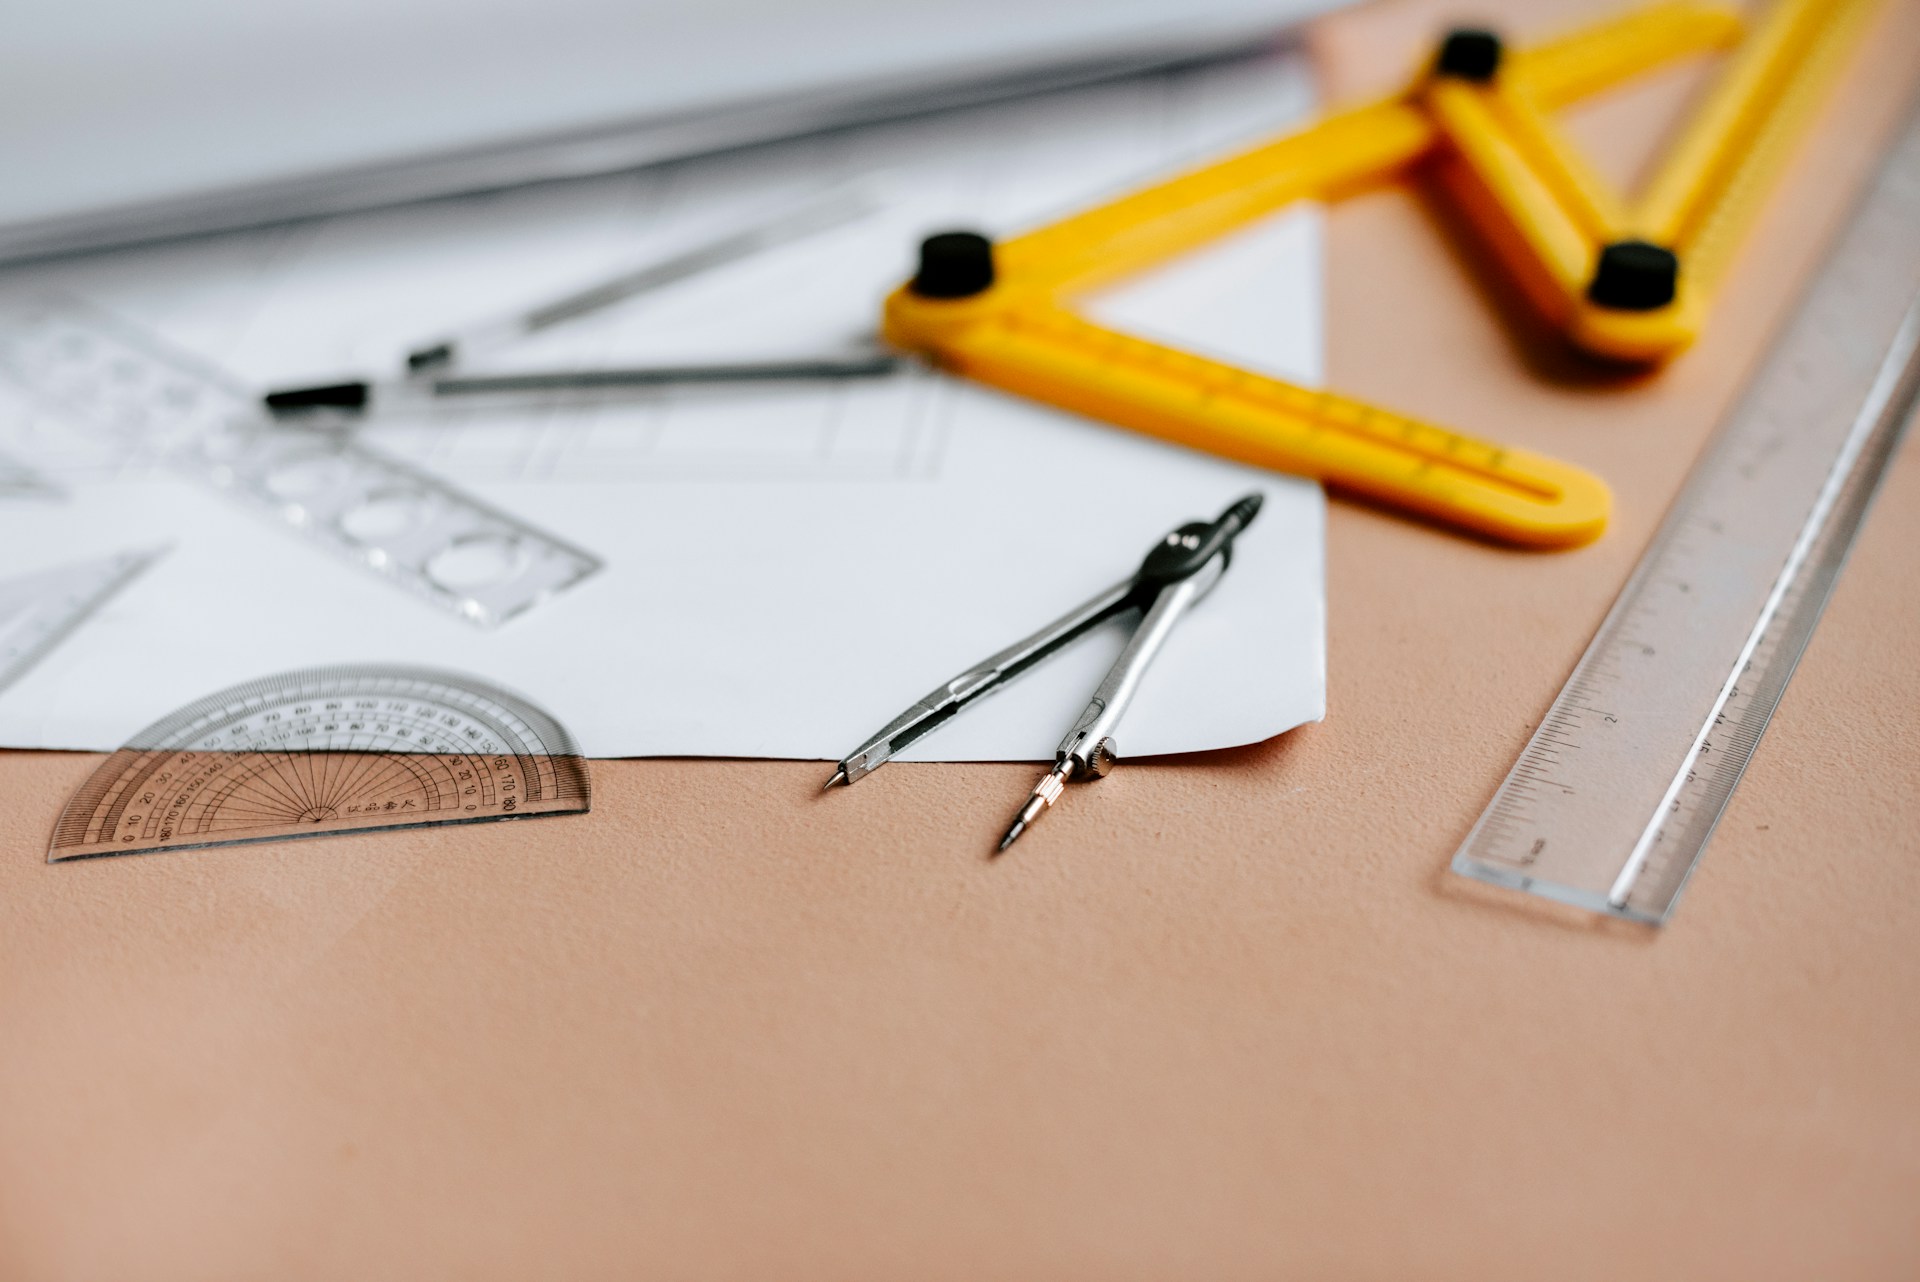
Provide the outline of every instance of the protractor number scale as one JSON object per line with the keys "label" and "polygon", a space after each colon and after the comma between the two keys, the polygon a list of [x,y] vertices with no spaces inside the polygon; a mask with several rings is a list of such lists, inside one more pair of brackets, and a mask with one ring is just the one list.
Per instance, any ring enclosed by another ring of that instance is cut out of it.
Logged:
{"label": "protractor number scale", "polygon": [[1920,395],[1920,117],[1910,118],[1816,278],[1730,417],[1721,426],[1575,671],[1453,861],[1455,872],[1623,918],[1657,924],[1669,916],[1762,736],[1830,595],[1861,523]]}
{"label": "protractor number scale", "polygon": [[210,695],[149,726],[103,763],[72,798],[58,823],[47,860],[153,852],[359,831],[585,812],[591,800],[587,767],[562,725],[518,695],[461,675],[428,669],[355,666],[305,670],[257,680]]}

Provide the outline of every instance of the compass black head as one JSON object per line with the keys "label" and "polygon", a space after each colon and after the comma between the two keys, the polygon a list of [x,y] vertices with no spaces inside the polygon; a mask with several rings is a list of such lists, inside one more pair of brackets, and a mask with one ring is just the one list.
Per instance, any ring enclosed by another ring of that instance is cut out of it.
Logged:
{"label": "compass black head", "polygon": [[934,299],[954,299],[970,297],[983,292],[995,282],[995,269],[992,241],[985,236],[972,231],[951,231],[930,236],[922,242],[918,270],[910,286],[912,292],[922,297]]}
{"label": "compass black head", "polygon": [[1645,241],[1623,240],[1608,244],[1601,252],[1588,293],[1589,300],[1600,306],[1622,311],[1651,311],[1671,304],[1676,297],[1679,268],[1678,257],[1669,249]]}
{"label": "compass black head", "polygon": [[1497,73],[1502,59],[1503,47],[1499,35],[1489,30],[1474,28],[1455,28],[1441,42],[1434,69],[1436,75],[1483,83],[1491,81]]}

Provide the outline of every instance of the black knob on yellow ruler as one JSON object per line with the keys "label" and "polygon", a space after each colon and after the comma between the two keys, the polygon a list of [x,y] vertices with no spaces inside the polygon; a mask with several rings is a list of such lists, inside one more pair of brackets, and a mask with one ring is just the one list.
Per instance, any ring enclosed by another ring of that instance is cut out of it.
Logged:
{"label": "black knob on yellow ruler", "polygon": [[1680,265],[1678,257],[1672,250],[1644,241],[1631,239],[1613,242],[1602,249],[1588,294],[1589,300],[1599,306],[1626,311],[1649,311],[1670,305],[1677,296]]}
{"label": "black knob on yellow ruler", "polygon": [[922,298],[953,299],[971,297],[983,292],[994,284],[996,275],[992,242],[986,236],[970,231],[950,231],[931,236],[922,242],[918,270],[910,285],[911,291]]}
{"label": "black knob on yellow ruler", "polygon": [[[1483,33],[1457,32],[1444,43],[1419,101],[1441,134],[1449,162],[1440,175],[1542,317],[1582,351],[1611,360],[1653,363],[1671,358],[1694,341],[1739,242],[1879,7],[1879,0],[1771,0],[1747,16],[1727,6],[1671,0],[1542,48],[1510,52],[1496,77]],[[1592,87],[1648,72],[1679,58],[1725,53],[1715,84],[1696,103],[1643,190],[1630,200],[1604,180],[1552,114]]]}
{"label": "black knob on yellow ruler", "polygon": [[1435,74],[1480,83],[1490,82],[1498,72],[1502,60],[1503,48],[1499,35],[1488,30],[1472,28],[1458,28],[1449,33],[1442,43],[1435,64]]}

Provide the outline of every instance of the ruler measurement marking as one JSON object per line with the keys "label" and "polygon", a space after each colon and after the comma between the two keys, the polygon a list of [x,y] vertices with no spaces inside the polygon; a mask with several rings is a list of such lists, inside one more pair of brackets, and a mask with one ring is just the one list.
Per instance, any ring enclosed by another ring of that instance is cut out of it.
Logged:
{"label": "ruler measurement marking", "polygon": [[[1609,892],[1609,902],[1623,907],[1665,823],[1666,814],[1688,781],[1700,757],[1710,751],[1710,738],[1719,728],[1720,715],[1733,697],[1818,544],[1872,434],[1879,429],[1901,384],[1911,380],[1911,364],[1920,335],[1920,304],[1909,309],[1882,364],[1867,397],[1806,518],[1773,587],[1709,713],[1680,767]],[[1745,753],[1731,768],[1743,771]],[[1752,745],[1757,745],[1763,726],[1752,735]]]}
{"label": "ruler measurement marking", "polygon": [[1667,917],[1736,791],[1822,612],[1920,393],[1920,187],[1920,116],[1909,120],[1734,410],[1707,446],[1590,644],[1453,861],[1456,871],[1605,913],[1654,924]]}

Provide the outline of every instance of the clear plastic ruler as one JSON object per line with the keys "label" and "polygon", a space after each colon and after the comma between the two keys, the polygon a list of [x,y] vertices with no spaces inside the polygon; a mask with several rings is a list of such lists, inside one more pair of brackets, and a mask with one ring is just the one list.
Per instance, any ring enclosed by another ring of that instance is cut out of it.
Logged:
{"label": "clear plastic ruler", "polygon": [[484,627],[495,627],[600,570],[599,558],[478,499],[428,473],[358,443],[345,433],[278,425],[260,409],[256,395],[224,374],[168,349],[153,337],[68,300],[52,299],[9,310],[0,320],[0,368],[48,407],[101,436],[162,454],[170,464],[335,553]]}
{"label": "clear plastic ruler", "polygon": [[70,800],[56,826],[47,861],[153,852],[370,830],[587,812],[591,803],[588,768],[561,723],[520,695],[461,674],[412,667],[344,666],[289,672],[237,685],[197,701],[144,729],[101,764]]}
{"label": "clear plastic ruler", "polygon": [[1574,673],[1452,863],[1456,873],[1650,924],[1666,920],[1715,828],[1826,605],[1861,523],[1920,396],[1920,114],[1905,128],[1747,392],[1713,439]]}
{"label": "clear plastic ruler", "polygon": [[165,553],[165,548],[126,552],[110,557],[61,566],[0,580],[0,694],[84,623],[104,603]]}

